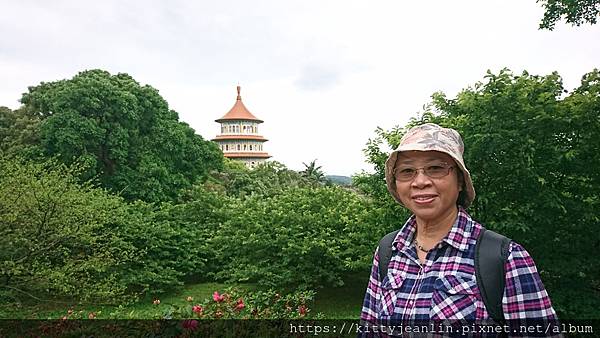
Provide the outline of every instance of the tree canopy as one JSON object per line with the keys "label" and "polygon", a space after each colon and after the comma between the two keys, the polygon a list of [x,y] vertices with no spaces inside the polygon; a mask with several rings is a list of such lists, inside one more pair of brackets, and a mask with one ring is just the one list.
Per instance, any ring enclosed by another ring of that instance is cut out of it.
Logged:
{"label": "tree canopy", "polygon": [[327,177],[326,179],[325,175],[322,170],[322,166],[318,166],[316,163],[316,159],[307,164],[303,162],[305,169],[299,172],[304,177],[316,183],[323,183],[327,182]]}
{"label": "tree canopy", "polygon": [[8,156],[23,155],[27,157],[33,156],[32,152],[39,151],[35,144],[39,144],[39,126],[40,118],[21,109],[14,111],[6,107],[0,106],[0,153]]}
{"label": "tree canopy", "polygon": [[122,73],[114,75],[102,70],[88,70],[80,73],[71,79],[45,83],[30,88],[21,99],[23,112],[40,119],[39,132],[39,145],[45,156],[55,156],[64,163],[83,162],[88,168],[83,178],[97,178],[102,185],[130,199],[141,199],[150,201],[173,200],[180,190],[191,187],[195,181],[204,177],[209,170],[222,168],[222,154],[214,142],[206,141],[185,123],[179,121],[177,112],[169,109],[167,103],[159,94],[157,90],[148,85],[142,86],[129,75]]}
{"label": "tree canopy", "polygon": [[553,30],[556,23],[564,18],[566,22],[575,26],[579,26],[585,23],[596,24],[600,11],[600,0],[537,0],[542,3],[545,11],[543,18],[540,24],[540,29],[544,29]]}

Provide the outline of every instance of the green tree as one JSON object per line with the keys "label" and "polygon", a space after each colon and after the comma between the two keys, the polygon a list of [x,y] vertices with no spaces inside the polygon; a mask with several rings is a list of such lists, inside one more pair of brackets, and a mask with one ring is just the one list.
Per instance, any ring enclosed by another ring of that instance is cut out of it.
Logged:
{"label": "green tree", "polygon": [[303,162],[305,169],[299,172],[304,177],[316,183],[322,184],[326,182],[327,180],[321,168],[323,168],[321,166],[317,166],[316,163],[316,159],[307,164]]}
{"label": "green tree", "polygon": [[160,204],[138,201],[127,203],[122,199],[94,186],[89,181],[79,183],[81,167],[65,165],[56,161],[38,163],[12,159],[0,159],[0,273],[0,298],[12,303],[29,299],[71,297],[76,300],[123,300],[125,295],[134,297],[149,293],[154,294],[177,288],[189,277],[205,280],[218,269],[216,257],[220,246],[211,240],[221,224],[228,218],[230,200],[220,194],[197,188],[186,195],[187,200],[180,204],[164,203]]}
{"label": "green tree", "polygon": [[298,287],[307,288],[341,285],[343,276],[350,271],[363,270],[370,266],[377,239],[383,232],[374,224],[372,213],[379,211],[372,207],[368,199],[361,197],[355,193],[339,187],[317,186],[283,190],[278,196],[266,197],[256,194],[233,202],[228,206],[234,211],[216,232],[212,242],[220,247],[217,259],[221,266],[215,277],[237,282],[256,282],[275,287]]}
{"label": "green tree", "polygon": [[0,159],[0,248],[0,295],[10,302],[18,301],[32,297],[40,298],[68,296],[78,299],[118,299],[124,294],[126,286],[119,283],[118,267],[129,262],[136,253],[131,245],[123,241],[111,226],[121,221],[127,214],[121,199],[107,194],[104,190],[95,188],[88,183],[77,183],[80,169],[59,164],[54,161],[36,164],[15,159]]}
{"label": "green tree", "polygon": [[375,172],[373,173],[362,172],[352,177],[352,184],[362,193],[372,198],[374,204],[378,211],[375,215],[377,218],[376,224],[384,230],[382,236],[401,227],[403,223],[410,215],[409,211],[398,204],[393,198],[388,191],[385,182],[385,170],[384,165],[389,153],[386,148],[394,149],[399,145],[400,139],[406,128],[394,127],[389,132],[379,127],[375,130],[376,136],[368,140],[366,146],[363,151],[366,157],[366,161],[374,166]]}
{"label": "green tree", "polygon": [[298,173],[289,169],[281,163],[274,161],[269,161],[261,163],[254,168],[250,169],[240,161],[225,159],[223,170],[211,172],[207,181],[204,185],[209,191],[218,191],[231,197],[241,197],[254,194],[258,194],[262,196],[273,196],[278,194],[287,189],[307,186],[311,185],[311,181]]}
{"label": "green tree", "polygon": [[130,199],[140,199],[148,201],[174,200],[180,190],[191,187],[196,181],[203,178],[209,170],[222,168],[222,154],[214,143],[202,139],[187,124],[178,121],[178,113],[169,109],[166,101],[159,95],[157,90],[147,85],[142,86],[127,74],[112,75],[102,70],[83,71],[71,79],[45,83],[29,88],[29,92],[24,94],[21,100],[25,110],[41,119],[40,126],[40,145],[47,156],[55,156],[67,164],[79,161],[86,163],[89,169],[84,175],[84,179],[97,177],[102,185]]}
{"label": "green tree", "polygon": [[114,229],[124,241],[133,247],[136,254],[134,258],[119,267],[118,280],[121,285],[127,286],[128,290],[138,295],[149,293],[156,294],[171,290],[183,285],[186,279],[207,280],[217,267],[216,253],[220,246],[213,245],[212,239],[220,224],[227,220],[229,200],[220,194],[205,191],[198,187],[186,194],[187,202],[178,204],[164,203],[160,205],[138,201],[130,203],[127,207],[127,217],[122,218],[120,222],[114,224]]}
{"label": "green tree", "polygon": [[541,2],[545,12],[542,20],[540,24],[540,29],[544,29],[553,30],[556,23],[564,18],[567,21],[565,22],[575,26],[579,26],[585,23],[596,24],[600,10],[600,0],[537,0],[537,2]]}
{"label": "green tree", "polygon": [[40,155],[40,149],[37,145],[39,144],[39,124],[40,120],[38,116],[27,112],[23,109],[19,109],[14,111],[6,107],[0,107],[0,154],[7,156],[24,156],[32,158]]}

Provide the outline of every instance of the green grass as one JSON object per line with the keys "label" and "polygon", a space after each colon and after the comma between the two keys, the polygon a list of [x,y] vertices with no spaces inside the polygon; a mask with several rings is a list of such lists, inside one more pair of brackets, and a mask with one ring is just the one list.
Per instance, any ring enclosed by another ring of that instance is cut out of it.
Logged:
{"label": "green grass", "polygon": [[368,280],[369,272],[359,273],[347,276],[344,280],[345,285],[337,288],[329,288],[318,290],[312,312],[317,313],[322,312],[326,318],[335,319],[354,319],[359,318]]}
{"label": "green grass", "polygon": [[[81,304],[66,299],[41,302],[37,301],[29,301],[19,307],[9,306],[0,306],[0,319],[59,319],[66,315],[69,309],[74,310],[70,318],[86,318],[92,311],[98,319],[114,319],[127,318],[134,319],[157,318],[171,305],[182,305],[188,303],[186,297],[191,296],[194,304],[205,303],[211,298],[214,291],[222,292],[233,285],[217,283],[198,283],[187,285],[176,291],[159,296],[160,305],[153,305],[154,297],[148,296],[134,303],[120,306],[116,305],[87,303]],[[338,319],[351,319],[359,317],[369,272],[347,276],[344,286],[336,288],[327,288],[318,290],[310,314],[322,313],[325,318]],[[257,285],[248,284],[234,286],[238,288],[250,291],[258,288]]]}

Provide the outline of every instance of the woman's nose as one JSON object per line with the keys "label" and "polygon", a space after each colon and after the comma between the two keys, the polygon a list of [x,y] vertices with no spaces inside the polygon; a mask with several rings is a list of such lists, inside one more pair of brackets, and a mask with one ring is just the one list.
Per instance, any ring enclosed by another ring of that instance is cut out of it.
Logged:
{"label": "woman's nose", "polygon": [[423,168],[419,168],[416,173],[414,179],[413,177],[412,185],[420,187],[431,183],[431,181],[430,177],[426,175],[424,170]]}

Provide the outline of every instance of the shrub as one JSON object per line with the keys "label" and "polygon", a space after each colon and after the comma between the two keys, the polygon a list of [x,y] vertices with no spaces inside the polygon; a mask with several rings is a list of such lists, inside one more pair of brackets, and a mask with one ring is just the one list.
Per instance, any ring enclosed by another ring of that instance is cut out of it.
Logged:
{"label": "shrub", "polygon": [[378,234],[372,222],[373,218],[369,210],[370,203],[353,192],[337,187],[316,187],[310,188],[288,189],[275,197],[267,198],[255,195],[239,201],[230,217],[216,233],[213,242],[220,247],[218,259],[222,269],[215,275],[219,279],[238,282],[254,281],[273,287],[297,286],[301,288],[309,288],[342,285],[342,275],[349,271],[367,267],[370,263]]}
{"label": "shrub", "polygon": [[81,167],[64,165],[51,161],[40,164],[28,163],[16,159],[10,160],[0,159],[0,237],[0,276],[4,295],[17,302],[24,294],[34,298],[47,293],[57,296],[71,296],[84,299],[118,299],[124,292],[124,287],[116,282],[119,277],[116,271],[118,266],[127,262],[135,253],[134,248],[128,243],[122,240],[110,225],[119,222],[127,215],[125,205],[121,199],[87,183],[78,183],[78,177]]}

